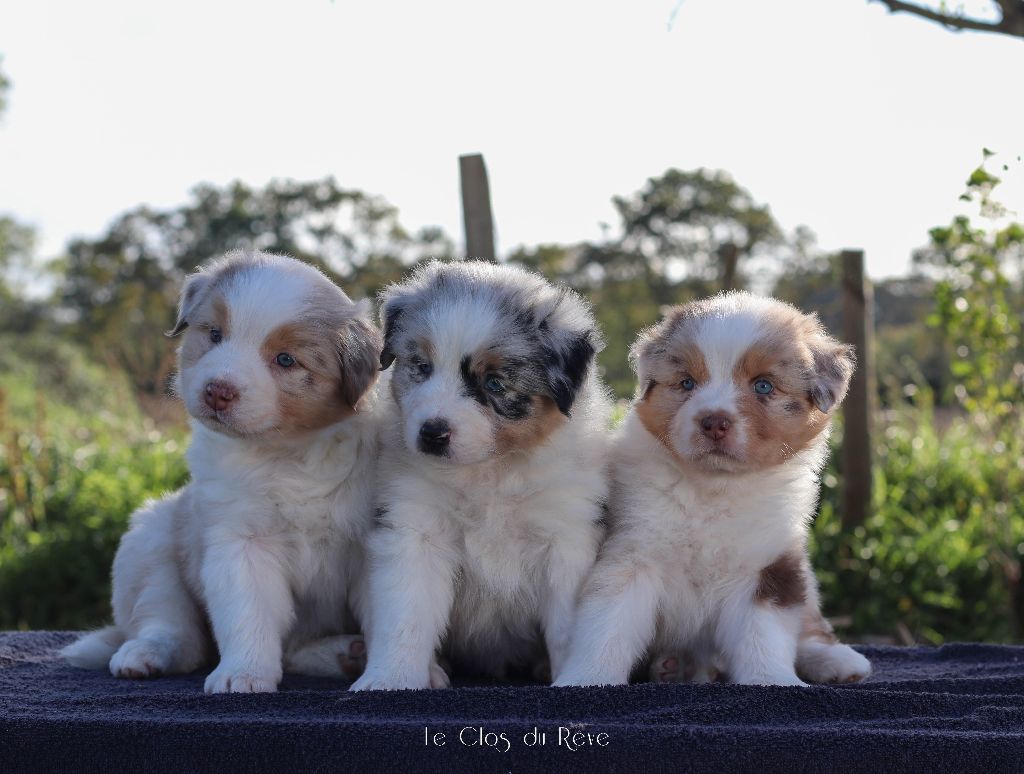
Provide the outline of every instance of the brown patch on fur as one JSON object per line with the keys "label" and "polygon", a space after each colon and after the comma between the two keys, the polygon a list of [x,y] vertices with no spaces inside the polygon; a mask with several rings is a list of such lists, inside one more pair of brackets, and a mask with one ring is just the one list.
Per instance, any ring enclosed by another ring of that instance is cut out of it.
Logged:
{"label": "brown patch on fur", "polygon": [[682,404],[686,401],[688,394],[679,389],[651,381],[651,386],[640,401],[635,406],[636,413],[644,427],[679,461],[680,457],[670,441],[671,423]]}
{"label": "brown patch on fur", "polygon": [[[337,350],[338,342],[329,332],[308,324],[286,323],[268,334],[261,347],[261,354],[271,370],[279,389],[279,409],[282,419],[280,430],[301,432],[320,429],[341,421],[354,413],[354,409],[342,396],[342,374]],[[276,364],[275,359],[281,353],[287,353],[295,359],[295,365],[285,368]],[[320,366],[317,361],[323,361],[327,366]]]}
{"label": "brown patch on fur", "polygon": [[[765,467],[783,462],[808,446],[827,427],[829,416],[818,411],[811,400],[807,375],[814,361],[801,337],[802,320],[789,318],[786,328],[769,330],[766,336],[747,350],[734,368],[733,377],[739,396],[737,408],[749,432],[744,457],[754,467]],[[764,377],[775,387],[769,395],[760,395],[753,390],[754,380]]]}
{"label": "brown patch on fur", "polygon": [[195,363],[212,348],[218,345],[210,340],[210,329],[219,329],[225,339],[230,333],[230,312],[224,297],[216,292],[209,292],[190,313],[189,326],[184,329],[185,333],[179,353],[179,371]]}
{"label": "brown patch on fur", "polygon": [[519,420],[502,422],[495,434],[495,444],[499,454],[511,451],[527,451],[539,445],[566,422],[567,418],[559,410],[553,400],[546,396],[532,396],[529,416]]}
{"label": "brown patch on fur", "polygon": [[807,578],[806,578],[801,555],[791,551],[780,556],[770,565],[761,570],[758,585],[755,591],[755,600],[762,603],[767,603],[782,607],[789,607],[805,603],[807,598],[806,589]]}
{"label": "brown patch on fur", "polygon": [[667,448],[676,458],[681,459],[669,440],[672,421],[676,414],[692,394],[679,386],[685,377],[693,378],[699,385],[710,377],[703,353],[692,341],[664,342],[649,348],[638,356],[643,362],[637,364],[648,377],[647,385],[635,405],[636,412],[645,428]]}

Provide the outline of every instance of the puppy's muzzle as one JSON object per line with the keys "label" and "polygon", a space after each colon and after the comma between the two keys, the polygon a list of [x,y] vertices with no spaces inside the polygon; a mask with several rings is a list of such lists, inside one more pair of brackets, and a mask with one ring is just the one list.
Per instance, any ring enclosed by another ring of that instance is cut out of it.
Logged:
{"label": "puppy's muzzle", "polygon": [[227,410],[238,397],[238,391],[235,386],[225,381],[215,380],[206,384],[204,392],[204,398],[206,405],[215,411],[220,412]]}
{"label": "puppy's muzzle", "polygon": [[699,421],[702,433],[709,439],[716,442],[725,438],[729,431],[733,423],[732,418],[725,414],[721,413],[704,415]]}
{"label": "puppy's muzzle", "polygon": [[451,428],[447,421],[440,419],[433,419],[424,422],[420,429],[418,444],[421,451],[427,454],[442,456],[447,455],[451,437]]}

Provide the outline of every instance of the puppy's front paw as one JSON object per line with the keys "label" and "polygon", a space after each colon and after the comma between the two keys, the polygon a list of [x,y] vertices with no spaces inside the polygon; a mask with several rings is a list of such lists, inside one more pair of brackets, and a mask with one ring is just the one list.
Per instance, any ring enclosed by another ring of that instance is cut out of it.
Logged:
{"label": "puppy's front paw", "polygon": [[451,679],[448,671],[439,662],[433,661],[430,666],[430,674],[429,687],[433,689],[448,689],[451,685]]}
{"label": "puppy's front paw", "polygon": [[[433,687],[432,682],[435,676],[433,666],[430,672],[421,678],[411,676],[407,674],[388,673],[381,670],[367,669],[359,679],[353,683],[349,690],[354,691],[420,689]],[[439,666],[440,673],[444,674]]]}
{"label": "puppy's front paw", "polygon": [[613,685],[624,685],[628,683],[628,678],[622,679],[600,674],[596,669],[578,669],[570,666],[562,671],[555,679],[552,685],[556,687],[587,687]]}
{"label": "puppy's front paw", "polygon": [[802,647],[797,660],[798,671],[808,680],[815,683],[850,683],[865,679],[871,672],[871,665],[869,660],[849,646],[837,643],[833,644]]}
{"label": "puppy's front paw", "polygon": [[806,687],[809,685],[799,678],[794,671],[780,670],[772,673],[745,674],[735,677],[731,682],[744,685],[777,686],[791,686]]}
{"label": "puppy's front paw", "polygon": [[137,679],[142,679],[161,675],[166,672],[170,664],[170,654],[168,648],[162,644],[153,640],[145,639],[133,639],[125,642],[110,659],[110,671],[116,678]]}
{"label": "puppy's front paw", "polygon": [[276,691],[281,678],[280,672],[273,673],[269,670],[262,670],[249,666],[241,666],[222,663],[206,679],[204,689],[207,694],[228,693],[267,693]]}

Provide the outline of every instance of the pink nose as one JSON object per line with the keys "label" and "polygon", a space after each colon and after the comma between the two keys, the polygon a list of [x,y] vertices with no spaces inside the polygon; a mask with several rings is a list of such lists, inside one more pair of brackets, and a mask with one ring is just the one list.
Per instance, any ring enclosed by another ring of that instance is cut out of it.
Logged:
{"label": "pink nose", "polygon": [[700,421],[701,430],[705,436],[714,441],[719,441],[727,435],[728,431],[732,424],[731,418],[724,414],[710,414],[704,416]]}
{"label": "pink nose", "polygon": [[211,381],[205,385],[205,403],[212,409],[216,411],[223,411],[229,408],[232,401],[236,400],[238,393],[234,385],[223,381]]}

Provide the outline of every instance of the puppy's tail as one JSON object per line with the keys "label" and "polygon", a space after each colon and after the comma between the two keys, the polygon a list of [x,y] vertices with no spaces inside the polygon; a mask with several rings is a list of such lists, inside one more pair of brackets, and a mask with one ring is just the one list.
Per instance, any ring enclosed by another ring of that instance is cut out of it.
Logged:
{"label": "puppy's tail", "polygon": [[125,637],[122,631],[116,626],[110,626],[87,634],[61,650],[59,654],[74,666],[87,669],[103,669],[108,668],[111,657],[125,641]]}

